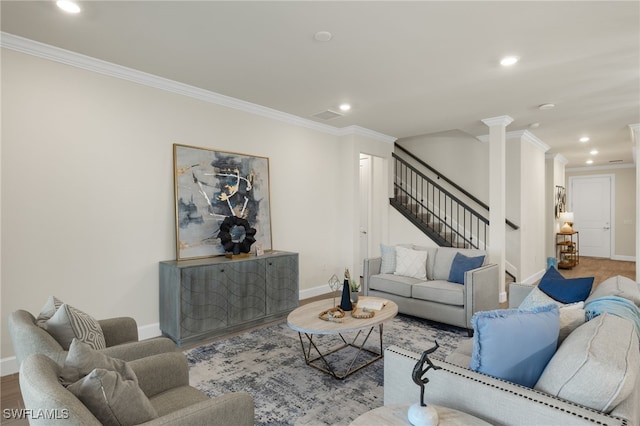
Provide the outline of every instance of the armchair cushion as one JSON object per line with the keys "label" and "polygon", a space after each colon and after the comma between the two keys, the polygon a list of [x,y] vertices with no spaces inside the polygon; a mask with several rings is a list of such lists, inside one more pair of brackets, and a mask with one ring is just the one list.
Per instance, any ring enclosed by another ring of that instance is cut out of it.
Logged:
{"label": "armchair cushion", "polygon": [[41,311],[36,319],[36,324],[41,325],[52,317],[63,303],[62,301],[54,296],[50,296],[45,303]]}
{"label": "armchair cushion", "polygon": [[610,278],[600,283],[586,301],[587,302],[607,296],[615,296],[624,298],[632,301],[635,305],[640,307],[640,284],[639,284],[631,279],[623,276],[618,275]]}
{"label": "armchair cushion", "polygon": [[109,425],[119,426],[140,424],[158,417],[156,411],[138,385],[135,374],[131,372],[132,376],[125,377],[118,372],[97,368],[78,381],[70,385],[67,389],[79,399],[103,425]]}
{"label": "armchair cushion", "polygon": [[62,304],[51,318],[42,324],[42,327],[59,342],[63,349],[68,350],[72,340],[76,338],[87,343],[95,349],[104,349],[106,344],[103,332],[99,323],[89,315],[67,304]]}

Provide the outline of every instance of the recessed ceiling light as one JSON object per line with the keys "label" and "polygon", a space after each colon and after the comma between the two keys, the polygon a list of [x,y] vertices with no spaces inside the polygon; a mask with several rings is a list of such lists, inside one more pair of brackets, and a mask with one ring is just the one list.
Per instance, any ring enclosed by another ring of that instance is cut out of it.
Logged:
{"label": "recessed ceiling light", "polygon": [[332,35],[330,32],[326,31],[320,31],[316,33],[315,32],[314,39],[317,41],[326,42],[331,40],[332,39]]}
{"label": "recessed ceiling light", "polygon": [[538,106],[539,111],[540,110],[549,110],[554,108],[555,106],[555,104],[551,103],[545,103]]}
{"label": "recessed ceiling light", "polygon": [[598,150],[594,149],[590,151],[591,156],[592,155],[594,155],[598,154]]}
{"label": "recessed ceiling light", "polygon": [[516,56],[509,56],[505,57],[500,60],[500,64],[503,66],[511,66],[515,64],[519,61],[520,58]]}
{"label": "recessed ceiling light", "polygon": [[585,136],[583,138],[582,136],[579,140],[579,141],[584,143],[589,141],[590,139],[589,137]]}
{"label": "recessed ceiling light", "polygon": [[346,103],[344,103],[340,105],[339,108],[341,111],[349,111],[351,109],[351,105]]}
{"label": "recessed ceiling light", "polygon": [[586,161],[586,164],[593,164],[594,161],[591,159],[590,159]]}
{"label": "recessed ceiling light", "polygon": [[72,1],[68,0],[59,0],[55,3],[59,8],[66,12],[75,14],[79,13],[81,9],[80,8],[78,4]]}

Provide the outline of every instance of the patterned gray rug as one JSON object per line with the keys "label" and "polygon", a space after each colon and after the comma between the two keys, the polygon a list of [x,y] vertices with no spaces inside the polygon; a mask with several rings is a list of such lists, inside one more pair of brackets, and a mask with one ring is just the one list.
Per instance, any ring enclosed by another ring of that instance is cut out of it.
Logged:
{"label": "patterned gray rug", "polygon": [[[253,397],[256,404],[256,425],[347,425],[362,413],[383,405],[383,358],[342,380],[338,380],[305,364],[297,332],[293,331],[284,322],[234,337],[192,349],[185,352],[189,361],[191,385],[203,391],[212,397],[234,391],[248,391]],[[397,345],[420,353],[432,347],[436,339],[441,347],[433,354],[433,358],[443,359],[458,346],[461,341],[469,338],[465,330],[407,316],[401,315],[384,324],[384,346]],[[337,336],[320,336],[316,343],[326,348],[337,346]],[[366,347],[379,348],[379,340],[372,334]],[[329,359],[338,366],[345,357],[341,352]],[[417,385],[412,391],[419,392]]]}

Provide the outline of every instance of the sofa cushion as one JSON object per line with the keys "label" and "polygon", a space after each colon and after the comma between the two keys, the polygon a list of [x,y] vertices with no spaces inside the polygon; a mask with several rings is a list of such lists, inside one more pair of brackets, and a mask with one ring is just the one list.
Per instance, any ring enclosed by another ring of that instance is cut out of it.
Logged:
{"label": "sofa cushion", "polygon": [[434,262],[433,279],[442,280],[448,280],[452,264],[456,253],[461,253],[469,257],[476,257],[482,255],[486,256],[486,251],[475,249],[465,249],[445,247],[439,247],[436,252]]}
{"label": "sofa cushion", "polygon": [[540,281],[538,288],[543,292],[552,298],[562,303],[574,303],[584,301],[589,295],[593,286],[594,277],[573,278],[568,279],[559,274],[555,268],[550,267]]}
{"label": "sofa cushion", "polygon": [[566,339],[566,337],[570,334],[577,328],[586,322],[586,312],[584,308],[584,302],[579,302],[579,303],[568,305],[561,307],[559,311],[560,329],[558,340],[558,346]]}
{"label": "sofa cushion", "polygon": [[103,425],[110,425],[119,426],[140,424],[158,417],[157,413],[147,397],[140,388],[136,380],[123,377],[119,372],[96,368],[80,380],[70,385],[67,389],[79,399]]}
{"label": "sofa cushion", "polygon": [[528,387],[533,387],[556,350],[559,331],[559,309],[554,303],[529,310],[520,310],[514,309],[477,312],[472,318],[472,323],[474,330],[474,343],[470,369]]}
{"label": "sofa cushion", "polygon": [[624,319],[605,313],[585,323],[567,337],[549,363],[535,386],[537,390],[604,412],[610,412],[631,393],[636,382],[640,367],[640,354],[638,350],[639,340],[632,323]]}
{"label": "sofa cushion", "polygon": [[464,280],[466,272],[477,268],[481,266],[484,262],[485,255],[474,257],[468,257],[459,252],[456,253],[452,262],[449,276],[447,281],[460,284],[464,284]]}
{"label": "sofa cushion", "polygon": [[588,297],[587,302],[599,298],[607,296],[615,296],[624,298],[632,301],[636,306],[640,306],[640,286],[636,282],[629,278],[620,275],[609,278],[597,285],[592,294]]}
{"label": "sofa cushion", "polygon": [[424,251],[410,249],[400,246],[396,246],[396,269],[394,273],[395,275],[399,275],[411,277],[422,280],[426,279],[426,265],[428,253]]}
{"label": "sofa cushion", "polygon": [[462,306],[464,305],[464,287],[457,284],[442,280],[431,280],[433,281],[420,282],[413,285],[412,289],[411,298],[425,300],[449,305]]}
{"label": "sofa cushion", "polygon": [[427,280],[434,280],[434,265],[436,254],[438,250],[438,246],[430,247],[424,246],[414,245],[411,247],[415,250],[425,251],[428,253],[427,260]]}
{"label": "sofa cushion", "polygon": [[50,319],[43,323],[42,327],[61,345],[63,349],[68,350],[73,339],[77,338],[82,341],[88,343],[93,349],[103,349],[107,347],[102,329],[98,321],[87,314],[67,304],[62,304],[60,307]]}
{"label": "sofa cushion", "polygon": [[381,262],[380,273],[383,274],[393,273],[396,268],[396,255],[395,246],[380,244],[381,256]]}
{"label": "sofa cushion", "polygon": [[531,309],[538,306],[548,305],[546,304],[554,303],[560,307],[566,305],[555,300],[542,291],[536,286],[527,294],[518,307],[520,309],[526,310],[527,309]]}
{"label": "sofa cushion", "polygon": [[411,297],[412,291],[412,285],[422,281],[415,278],[389,274],[380,274],[371,276],[369,282],[369,289],[393,294],[404,297]]}

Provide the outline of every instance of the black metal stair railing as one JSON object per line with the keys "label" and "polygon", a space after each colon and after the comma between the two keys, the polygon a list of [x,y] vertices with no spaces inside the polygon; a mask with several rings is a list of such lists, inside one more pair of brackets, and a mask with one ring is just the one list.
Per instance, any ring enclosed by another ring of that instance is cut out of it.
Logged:
{"label": "black metal stair railing", "polygon": [[443,246],[475,248],[486,249],[487,244],[489,220],[422,173],[397,155],[393,153],[395,175],[394,180],[394,197],[389,201],[397,210],[438,244]]}

